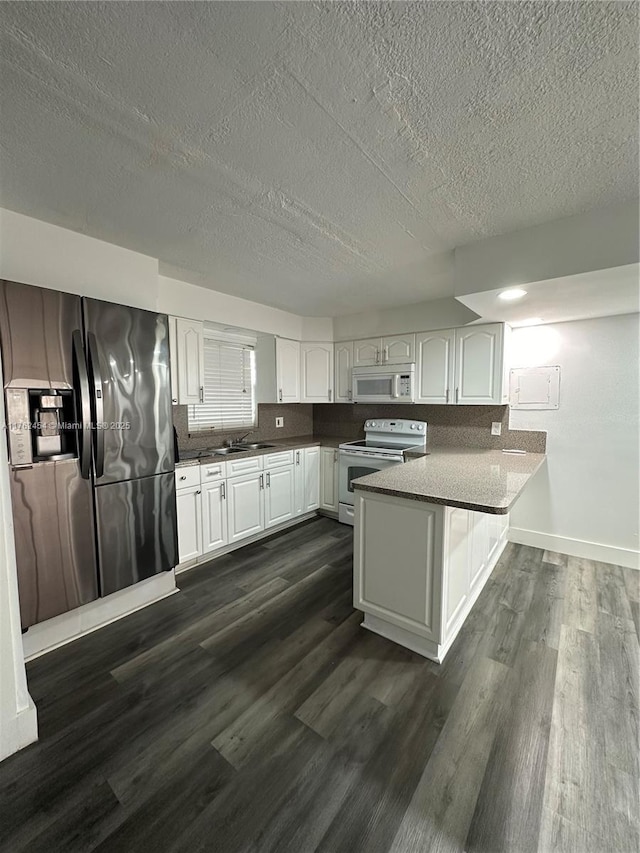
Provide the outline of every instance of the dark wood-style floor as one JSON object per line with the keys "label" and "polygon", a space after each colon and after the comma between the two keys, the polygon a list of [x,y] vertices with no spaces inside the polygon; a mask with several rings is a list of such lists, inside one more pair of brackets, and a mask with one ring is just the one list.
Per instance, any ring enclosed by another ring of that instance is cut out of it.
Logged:
{"label": "dark wood-style floor", "polygon": [[632,571],[510,544],[442,666],[438,666],[358,627],[362,616],[351,609],[352,530],[327,519],[319,519],[180,576],[182,592],[33,662],[28,668],[29,687],[38,707],[41,741],[0,765],[0,843],[6,851],[154,851],[217,852],[404,851],[638,851],[638,575]]}

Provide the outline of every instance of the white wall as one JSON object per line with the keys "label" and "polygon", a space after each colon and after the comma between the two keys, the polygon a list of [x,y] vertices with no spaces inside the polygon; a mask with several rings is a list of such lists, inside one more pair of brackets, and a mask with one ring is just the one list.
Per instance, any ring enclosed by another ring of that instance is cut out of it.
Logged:
{"label": "white wall", "polygon": [[637,263],[639,251],[639,217],[637,200],[629,203],[573,216],[469,244],[456,249],[454,255],[456,296],[500,288],[528,282],[542,281],[585,272]]}
{"label": "white wall", "polygon": [[629,566],[638,566],[640,505],[639,496],[640,453],[639,448],[639,315],[635,314],[518,329],[513,331],[513,366],[561,365],[560,408],[555,411],[511,411],[511,427],[547,430],[547,463],[526,489],[512,511],[510,539],[527,544]]}
{"label": "white wall", "polygon": [[295,339],[301,339],[303,318],[297,315],[176,279],[160,275],[158,279],[158,310],[165,313],[193,319],[201,319]]}
{"label": "white wall", "polygon": [[[26,675],[24,663],[19,610],[12,513],[11,508],[6,441],[0,439],[0,760],[37,739],[37,718],[35,708],[27,689]],[[0,394],[0,424],[5,422],[4,396]]]}
{"label": "white wall", "polygon": [[94,297],[142,308],[156,310],[157,294],[158,261],[153,258],[4,209],[0,208],[0,278]]}
{"label": "white wall", "polygon": [[431,301],[399,306],[395,308],[375,311],[370,311],[333,318],[334,337],[336,341],[357,339],[387,334],[426,331],[433,329],[449,328],[466,324],[476,319],[478,315],[453,298],[444,298]]}

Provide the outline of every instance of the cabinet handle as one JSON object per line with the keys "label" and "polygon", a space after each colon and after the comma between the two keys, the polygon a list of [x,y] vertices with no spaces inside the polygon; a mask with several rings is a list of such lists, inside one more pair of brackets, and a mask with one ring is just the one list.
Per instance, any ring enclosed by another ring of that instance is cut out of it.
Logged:
{"label": "cabinet handle", "polygon": [[376,364],[382,363],[381,362],[380,355],[380,351],[377,347],[376,350]]}
{"label": "cabinet handle", "polygon": [[350,400],[352,399],[352,391],[350,388],[347,392],[347,399]]}
{"label": "cabinet handle", "polygon": [[332,400],[332,391],[330,388],[328,391],[328,399],[330,403]]}
{"label": "cabinet handle", "polygon": [[264,489],[264,476],[265,475],[261,474],[259,480],[260,489]]}
{"label": "cabinet handle", "polygon": [[296,465],[299,465],[300,463],[300,451],[296,451]]}
{"label": "cabinet handle", "polygon": [[334,450],[334,454],[333,455],[334,459],[334,463],[337,462],[338,454],[337,450]]}
{"label": "cabinet handle", "polygon": [[222,482],[221,485],[221,497],[224,501],[226,498],[226,486],[224,482]]}
{"label": "cabinet handle", "polygon": [[186,480],[186,475],[181,475],[179,479],[182,481]]}
{"label": "cabinet handle", "polygon": [[271,488],[270,487],[270,473],[267,473],[266,477],[267,479],[267,487]]}
{"label": "cabinet handle", "polygon": [[449,403],[450,392],[448,387],[446,390],[446,394],[445,401],[447,403]]}
{"label": "cabinet handle", "polygon": [[199,494],[197,495],[201,494],[201,490],[198,490],[194,493],[197,494]]}
{"label": "cabinet handle", "polygon": [[207,476],[215,476],[221,473],[221,469],[217,468],[219,469],[208,470],[207,472]]}
{"label": "cabinet handle", "polygon": [[204,387],[202,386],[200,386],[199,391],[199,397],[200,403],[204,403]]}
{"label": "cabinet handle", "polygon": [[172,402],[173,404],[177,404],[177,398],[172,398]]}
{"label": "cabinet handle", "polygon": [[458,403],[459,399],[459,389],[460,388],[456,387],[455,394],[455,400],[456,404]]}
{"label": "cabinet handle", "polygon": [[279,390],[279,402],[282,402],[283,398],[283,393],[281,387]]}
{"label": "cabinet handle", "polygon": [[384,347],[383,356],[383,363],[388,361],[389,356],[388,353],[388,346],[386,346]]}

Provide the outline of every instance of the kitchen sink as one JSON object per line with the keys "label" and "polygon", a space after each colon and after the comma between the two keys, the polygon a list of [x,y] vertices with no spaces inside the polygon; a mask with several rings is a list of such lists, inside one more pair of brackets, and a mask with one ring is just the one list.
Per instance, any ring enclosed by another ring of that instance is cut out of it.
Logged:
{"label": "kitchen sink", "polygon": [[235,447],[245,450],[252,450],[272,448],[277,446],[272,444],[266,443],[243,443]]}
{"label": "kitchen sink", "polygon": [[221,447],[219,448],[212,448],[207,452],[213,455],[226,455],[234,453],[246,452],[248,448],[238,447]]}

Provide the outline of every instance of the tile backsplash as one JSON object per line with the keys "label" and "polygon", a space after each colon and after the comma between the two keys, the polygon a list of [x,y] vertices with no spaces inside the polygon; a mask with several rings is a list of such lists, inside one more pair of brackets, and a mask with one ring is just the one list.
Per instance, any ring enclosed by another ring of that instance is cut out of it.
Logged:
{"label": "tile backsplash", "polygon": [[[296,436],[309,435],[313,434],[313,404],[258,404],[258,424],[249,434],[248,441],[263,441],[276,438],[288,438]],[[178,437],[179,450],[194,450],[223,445],[227,439],[237,438],[248,430],[237,430],[230,432],[214,431],[203,434],[196,432],[189,434],[187,406],[173,406],[173,418]],[[275,417],[284,417],[284,425],[281,429],[275,427]]]}
{"label": "tile backsplash", "polygon": [[[258,404],[258,425],[248,436],[249,440],[257,441],[313,435],[337,436],[349,440],[363,437],[365,419],[409,419],[426,421],[428,425],[427,445],[431,447],[474,447],[490,449],[517,449],[532,452],[545,452],[547,432],[539,431],[509,430],[509,406],[381,405],[351,404]],[[195,450],[221,445],[228,439],[237,438],[245,431],[196,433],[189,434],[187,406],[173,406],[173,414],[180,450]],[[502,424],[501,436],[491,436],[491,423],[497,421]],[[275,428],[275,417],[284,417],[284,428]]]}
{"label": "tile backsplash", "polygon": [[[505,405],[499,406],[393,405],[346,404],[313,404],[314,435],[345,436],[348,440],[364,437],[363,423],[368,419],[409,419],[426,421],[428,425],[427,445],[433,447],[474,447],[490,449],[518,449],[533,452],[545,452],[546,432],[509,430],[509,407]],[[491,436],[491,422],[501,422],[502,428],[500,436]]]}

